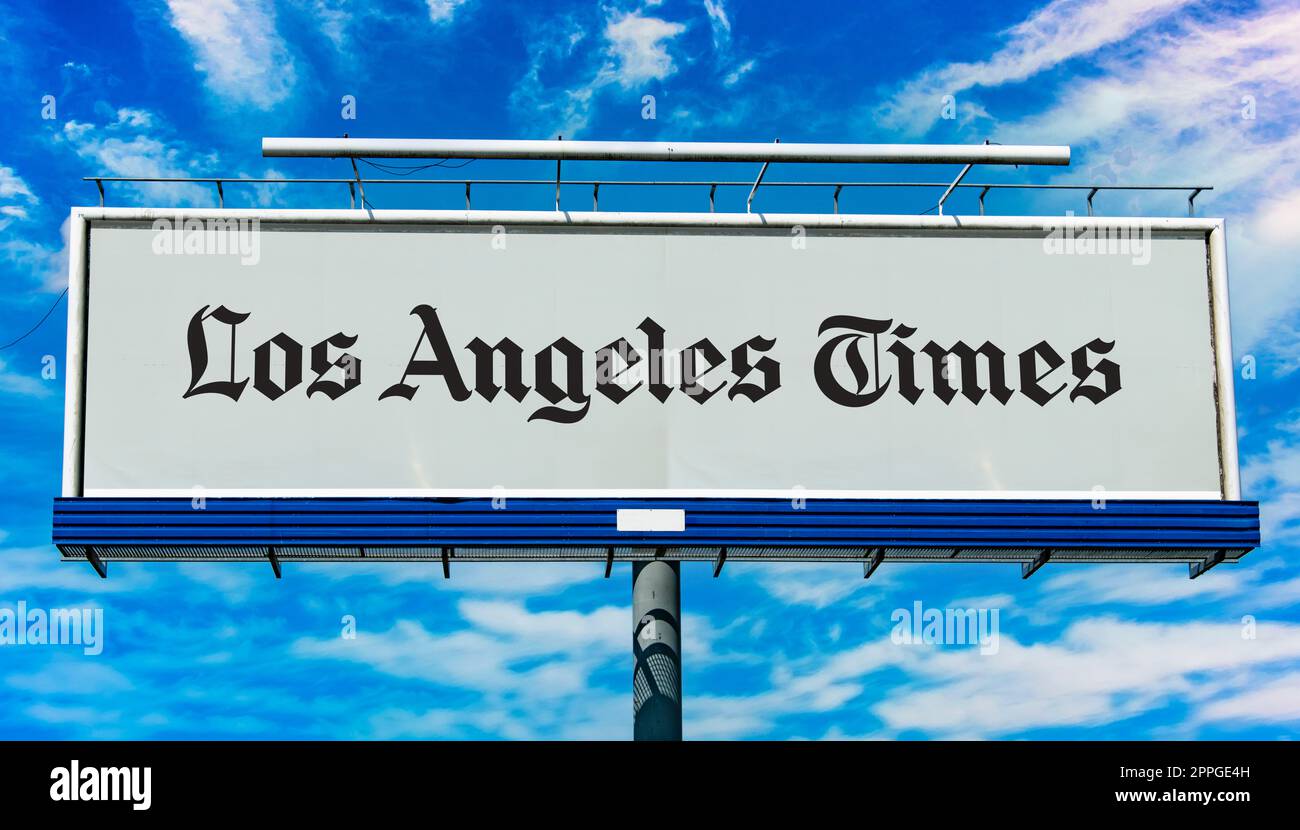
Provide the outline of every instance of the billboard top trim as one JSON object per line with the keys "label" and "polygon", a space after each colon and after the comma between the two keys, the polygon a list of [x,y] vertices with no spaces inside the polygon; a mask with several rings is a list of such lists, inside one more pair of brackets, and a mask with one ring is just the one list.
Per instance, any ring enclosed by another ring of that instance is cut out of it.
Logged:
{"label": "billboard top trim", "polygon": [[738,142],[680,142],[343,138],[265,137],[262,141],[263,157],[370,158],[437,158],[642,161],[834,163],[933,163],[1066,166],[1071,162],[1070,146],[981,144],[975,145],[780,143]]}

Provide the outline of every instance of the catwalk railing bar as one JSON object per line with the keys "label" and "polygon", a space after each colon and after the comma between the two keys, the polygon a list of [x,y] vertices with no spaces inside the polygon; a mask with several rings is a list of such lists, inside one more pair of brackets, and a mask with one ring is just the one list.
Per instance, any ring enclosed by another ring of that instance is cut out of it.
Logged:
{"label": "catwalk railing bar", "polygon": [[[755,181],[688,180],[504,179],[436,179],[344,178],[155,177],[86,176],[82,180],[96,184],[101,208],[106,204],[105,184],[205,184],[215,186],[219,207],[224,208],[225,185],[343,185],[349,188],[350,207],[356,208],[356,188],[368,185],[391,185],[457,186],[464,189],[466,210],[472,209],[472,194],[474,186],[544,186],[557,189],[557,210],[561,210],[558,201],[558,190],[563,187],[590,187],[592,191],[592,211],[599,211],[600,188],[627,187],[708,188],[709,212],[715,212],[715,194],[718,188],[745,188],[751,190],[746,209],[750,208],[757,189]],[[832,213],[840,213],[840,195],[845,188],[894,188],[939,189],[944,191],[941,201],[945,201],[953,190],[978,189],[979,214],[985,216],[985,199],[991,190],[1078,191],[1086,193],[1087,215],[1094,216],[1093,199],[1101,191],[1154,192],[1187,192],[1188,216],[1195,216],[1195,198],[1214,187],[1205,185],[1163,185],[994,183],[940,182],[909,182],[761,181],[762,188],[826,188],[832,191]]]}

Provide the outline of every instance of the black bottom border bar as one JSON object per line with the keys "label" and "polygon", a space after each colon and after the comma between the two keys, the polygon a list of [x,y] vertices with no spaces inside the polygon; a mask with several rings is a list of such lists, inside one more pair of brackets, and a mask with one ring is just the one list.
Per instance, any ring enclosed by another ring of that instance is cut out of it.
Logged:
{"label": "black bottom border bar", "polygon": [[[996,808],[1001,816],[1051,817],[1103,811],[1233,816],[1263,807],[1275,815],[1296,805],[1295,774],[1300,767],[1300,748],[1281,742],[758,742],[659,744],[609,743],[220,742],[0,742],[0,788],[7,806],[54,817],[237,816],[284,815],[338,819],[344,815],[399,816],[436,808],[443,816],[557,816],[556,810],[597,816],[604,807],[652,820],[666,809],[683,815],[798,809],[811,815],[905,809],[917,809],[916,820],[956,812],[984,824],[983,809]],[[114,779],[122,782],[117,800],[87,800],[102,785],[101,795],[112,796]],[[80,782],[77,799],[71,798],[74,771]],[[146,767],[149,809],[142,807]]]}

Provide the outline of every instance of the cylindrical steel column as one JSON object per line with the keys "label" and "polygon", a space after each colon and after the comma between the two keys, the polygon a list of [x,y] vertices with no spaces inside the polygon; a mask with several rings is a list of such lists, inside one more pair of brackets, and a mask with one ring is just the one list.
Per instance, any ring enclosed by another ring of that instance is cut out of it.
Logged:
{"label": "cylindrical steel column", "polygon": [[680,634],[680,583],[679,562],[657,560],[633,563],[634,679],[634,740],[680,741],[682,737],[681,655]]}

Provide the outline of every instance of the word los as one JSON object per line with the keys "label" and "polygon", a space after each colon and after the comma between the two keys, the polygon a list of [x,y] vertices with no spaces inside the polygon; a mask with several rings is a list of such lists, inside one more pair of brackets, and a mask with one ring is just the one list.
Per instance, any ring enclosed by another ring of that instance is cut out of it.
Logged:
{"label": "word los", "polygon": [[[676,351],[666,350],[666,330],[649,316],[635,327],[645,340],[641,350],[622,337],[594,351],[594,387],[589,391],[586,352],[566,337],[560,337],[525,359],[525,348],[506,336],[492,346],[477,336],[466,344],[460,358],[451,345],[435,308],[420,304],[410,312],[422,324],[402,375],[379,392],[378,399],[414,399],[421,387],[417,379],[438,379],[452,400],[461,402],[475,395],[492,402],[503,392],[520,404],[533,393],[545,401],[527,419],[576,424],[589,412],[594,392],[618,405],[642,388],[662,404],[676,392],[702,405],[725,390],[725,398],[758,402],[782,387],[782,367],[774,355],[777,339],[756,335],[725,352],[706,337]],[[913,406],[927,390],[918,385],[918,363],[929,363],[930,392],[948,406],[958,394],[977,405],[987,395],[1005,406],[1017,392],[1042,407],[1066,390],[1068,382],[1048,380],[1066,361],[1046,340],[1019,352],[1012,364],[1017,376],[1015,389],[1009,383],[1007,352],[988,341],[975,348],[959,340],[946,348],[932,340],[913,348],[916,328],[887,319],[837,315],[824,319],[817,332],[823,339],[812,365],[815,384],[826,399],[845,407],[863,407],[878,401],[892,390]],[[307,348],[282,331],[253,349],[253,377],[236,380],[236,330],[251,314],[204,306],[191,317],[187,332],[191,379],[183,398],[215,393],[239,401],[249,383],[266,398],[274,401],[303,383],[305,357],[313,376],[304,393],[336,399],[361,385],[363,359],[345,351],[357,345],[360,336],[337,332]],[[1097,338],[1069,353],[1074,383],[1066,398],[1098,404],[1121,389],[1120,365],[1106,358],[1093,362],[1091,356],[1111,353],[1115,343]],[[207,345],[209,321],[227,327],[231,345],[227,379],[204,380],[211,364]],[[271,371],[275,354],[282,358],[283,370]],[[532,386],[525,382],[526,365],[531,364]]]}
{"label": "word los", "polygon": [[126,801],[132,803],[132,809],[138,811],[148,810],[151,805],[151,767],[81,767],[79,760],[71,760],[69,767],[55,767],[51,772],[50,798],[54,801]]}

